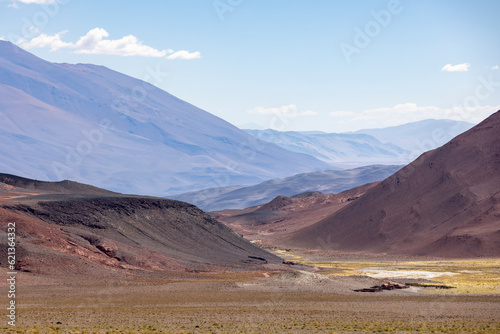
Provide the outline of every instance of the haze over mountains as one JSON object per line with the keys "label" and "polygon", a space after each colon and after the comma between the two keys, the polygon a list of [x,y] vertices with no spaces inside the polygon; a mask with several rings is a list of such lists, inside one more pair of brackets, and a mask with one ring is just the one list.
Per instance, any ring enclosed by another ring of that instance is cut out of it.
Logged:
{"label": "haze over mountains", "polygon": [[227,209],[242,209],[265,203],[277,196],[293,196],[304,192],[317,191],[328,194],[341,192],[364,184],[382,180],[391,175],[403,166],[385,165],[374,165],[339,171],[335,170],[300,174],[282,179],[274,179],[250,186],[240,186],[216,188],[182,194],[173,196],[174,199],[188,202],[196,205],[204,210],[211,211]]}
{"label": "haze over mountains", "polygon": [[248,133],[261,140],[276,144],[290,151],[307,154],[313,156],[334,166],[343,168],[356,167],[374,164],[401,164],[403,155],[408,155],[411,153],[393,144],[384,144],[374,137],[362,134],[345,134],[314,132],[282,132],[268,129],[266,130],[244,130]]}
{"label": "haze over mountains", "polygon": [[372,136],[376,138],[383,143],[390,143],[395,144],[404,149],[416,154],[420,154],[441,146],[460,134],[472,128],[474,124],[468,122],[445,119],[429,119],[410,123],[397,126],[375,129],[365,129],[354,132],[356,134],[364,134]]}
{"label": "haze over mountains", "polygon": [[273,143],[291,151],[308,154],[337,167],[356,167],[373,164],[407,164],[426,151],[439,147],[458,135],[471,128],[473,124],[466,122],[450,120],[439,120],[429,119],[423,121],[385,128],[360,130],[353,133],[336,133],[291,131],[283,132],[272,130],[244,130],[248,133],[261,140]]}
{"label": "haze over mountains", "polygon": [[[410,164],[368,191],[361,197],[342,209],[317,223],[296,232],[286,240],[285,244],[296,247],[316,248],[320,247],[334,250],[453,257],[500,256],[500,110],[481,123],[437,149],[427,152]],[[329,242],[323,245],[318,244],[319,238],[328,238]]]}
{"label": "haze over mountains", "polygon": [[0,171],[46,180],[70,179],[121,192],[157,195],[163,195],[213,187],[223,180],[224,185],[247,184],[300,173],[330,169],[329,165],[310,156],[291,152],[272,144],[260,141],[224,121],[149,84],[100,66],[85,64],[56,64],[45,61],[5,41],[0,41],[0,151],[2,155]]}

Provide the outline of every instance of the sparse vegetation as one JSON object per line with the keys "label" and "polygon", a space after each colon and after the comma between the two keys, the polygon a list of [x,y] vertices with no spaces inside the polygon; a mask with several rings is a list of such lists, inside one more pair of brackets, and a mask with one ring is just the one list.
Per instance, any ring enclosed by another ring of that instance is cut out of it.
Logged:
{"label": "sparse vegetation", "polygon": [[[485,258],[479,259],[413,261],[375,260],[371,261],[345,260],[340,261],[331,256],[332,260],[328,261],[323,258],[314,260],[315,255],[292,250],[269,249],[284,259],[311,266],[321,268],[326,273],[335,276],[367,275],[371,271],[381,270],[388,274],[387,279],[396,277],[405,278],[410,278],[419,272],[424,273],[432,273],[437,276],[430,278],[433,282],[416,282],[426,284],[429,288],[433,283],[437,289],[427,289],[423,292],[454,294],[500,294],[500,259],[489,259]],[[454,289],[441,288],[437,286],[450,286]],[[407,277],[401,274],[405,272],[410,272]]]}
{"label": "sparse vegetation", "polygon": [[[16,330],[5,328],[0,333],[25,333],[29,334],[56,333],[88,334],[215,333],[370,333],[498,333],[500,329],[498,318],[500,310],[500,296],[485,296],[455,295],[450,296],[423,294],[393,295],[384,293],[375,295],[330,293],[320,290],[315,291],[301,290],[290,292],[241,289],[239,284],[254,284],[256,279],[271,280],[275,273],[269,272],[272,276],[265,279],[263,273],[241,272],[223,279],[224,273],[210,275],[206,272],[203,279],[131,279],[112,282],[96,281],[84,286],[51,284],[41,287],[25,285],[19,302],[23,307]],[[49,297],[52,307],[45,306]]]}
{"label": "sparse vegetation", "polygon": [[118,328],[108,329],[100,327],[90,328],[81,327],[56,329],[50,327],[41,329],[33,328],[4,329],[3,333],[10,334],[65,333],[76,334],[129,334],[176,333],[195,333],[199,334],[210,333],[340,333],[438,333],[443,334],[448,333],[452,334],[463,333],[471,334],[475,333],[480,334],[498,333],[500,326],[494,323],[486,322],[482,323],[447,321],[439,322],[409,321],[410,322],[366,321],[343,322],[339,321],[323,321],[325,322],[299,323],[263,322],[249,323],[229,323],[217,325],[188,326],[176,324],[171,324],[157,329],[152,326],[136,328]]}

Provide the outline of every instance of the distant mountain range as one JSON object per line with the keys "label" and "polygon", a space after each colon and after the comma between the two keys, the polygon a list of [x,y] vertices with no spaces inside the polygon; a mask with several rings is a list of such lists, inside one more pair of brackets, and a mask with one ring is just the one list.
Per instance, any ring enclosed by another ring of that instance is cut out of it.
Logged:
{"label": "distant mountain range", "polygon": [[216,116],[187,103],[152,85],[101,66],[85,64],[56,64],[45,61],[6,41],[0,42],[0,171],[45,180],[70,179],[120,192],[154,195],[164,195],[220,186],[257,183],[265,180],[307,172],[331,169],[330,165],[311,156],[288,151],[278,146],[258,140]]}
{"label": "distant mountain range", "polygon": [[420,154],[441,146],[460,134],[472,128],[474,124],[462,121],[458,121],[445,119],[428,119],[426,120],[390,127],[375,129],[367,129],[356,131],[355,134],[364,134],[372,136],[376,138],[383,143],[389,143],[396,144],[400,147],[416,154]]}
{"label": "distant mountain range", "polygon": [[334,166],[343,168],[354,167],[372,164],[405,164],[410,162],[426,151],[439,147],[461,133],[471,128],[473,124],[461,121],[428,119],[423,121],[385,128],[360,130],[353,133],[328,133],[315,131],[301,132],[295,131],[283,132],[272,130],[244,130],[249,134],[261,140],[276,144],[288,150],[313,156]]}
{"label": "distant mountain range", "polygon": [[227,209],[242,209],[265,203],[280,195],[285,196],[293,196],[306,192],[317,191],[328,194],[333,193],[338,193],[364,184],[382,180],[391,175],[403,166],[385,165],[374,165],[339,171],[334,170],[300,174],[282,179],[273,179],[256,185],[248,186],[222,187],[193,192],[172,196],[173,199],[179,200],[192,203],[206,211],[211,211]]}
{"label": "distant mountain range", "polygon": [[374,164],[402,164],[406,162],[400,159],[405,155],[409,155],[410,152],[390,143],[384,144],[374,137],[369,135],[359,134],[345,134],[314,132],[284,132],[269,130],[244,130],[258,139],[275,144],[291,151],[310,155],[331,165],[337,167],[346,168]]}
{"label": "distant mountain range", "polygon": [[387,129],[363,130],[349,134],[330,134],[318,132],[279,132],[271,130],[241,130],[219,118],[175,97],[152,85],[100,66],[85,64],[56,64],[45,61],[6,41],[0,42],[0,171],[51,181],[68,179],[90,184],[119,192],[166,196],[207,189],[257,184],[271,179],[282,178],[297,174],[378,164],[399,165],[409,162],[424,150],[436,147],[468,127],[468,123],[430,120]]}

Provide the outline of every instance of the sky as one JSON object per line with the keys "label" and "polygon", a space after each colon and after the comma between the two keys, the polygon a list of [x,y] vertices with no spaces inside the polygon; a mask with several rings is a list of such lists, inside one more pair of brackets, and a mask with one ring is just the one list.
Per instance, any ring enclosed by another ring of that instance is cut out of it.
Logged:
{"label": "sky", "polygon": [[283,131],[310,131],[343,132],[397,125],[432,118],[445,118],[478,123],[500,108],[500,20],[500,0],[344,0],[181,0],[140,1],[106,0],[0,0],[0,38],[11,41],[42,58],[54,62],[98,64],[149,82],[190,103],[243,128],[271,128]]}

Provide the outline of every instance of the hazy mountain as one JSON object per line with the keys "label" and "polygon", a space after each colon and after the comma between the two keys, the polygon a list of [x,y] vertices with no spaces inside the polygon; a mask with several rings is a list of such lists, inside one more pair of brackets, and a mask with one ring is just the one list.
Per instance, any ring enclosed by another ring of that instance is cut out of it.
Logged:
{"label": "hazy mountain", "polygon": [[[341,210],[315,224],[298,231],[286,243],[295,247],[322,248],[339,250],[453,257],[500,256],[500,111],[499,111],[468,131],[458,136],[443,146],[425,154],[387,179]],[[324,240],[328,239],[328,243],[319,244],[320,237]]]}
{"label": "hazy mountain", "polygon": [[395,166],[375,165],[340,171],[335,170],[300,174],[282,179],[274,179],[256,185],[250,186],[215,188],[173,196],[174,199],[192,203],[206,211],[210,211],[228,209],[241,209],[265,203],[270,201],[277,196],[291,196],[310,191],[319,191],[323,193],[338,193],[370,182],[381,181],[395,172],[403,166]]}
{"label": "hazy mountain", "polygon": [[466,122],[443,119],[438,120],[434,119],[429,119],[397,126],[375,129],[365,129],[354,132],[357,134],[365,134],[373,136],[383,143],[394,143],[406,150],[419,154],[429,150],[434,149],[443,145],[458,135],[472,128],[474,124]]}
{"label": "hazy mountain", "polygon": [[392,143],[382,143],[377,139],[369,135],[361,134],[346,134],[315,132],[298,132],[294,131],[286,132],[282,132],[268,129],[266,130],[244,130],[258,139],[278,145],[290,151],[307,154],[313,156],[334,166],[340,167],[344,168],[350,166],[354,167],[373,164],[399,164],[406,161],[401,161],[401,157],[410,153],[409,151],[403,149]]}
{"label": "hazy mountain", "polygon": [[0,41],[0,150],[1,154],[0,171],[46,180],[70,179],[121,192],[160,195],[224,185],[250,184],[269,179],[331,168],[328,164],[309,156],[288,151],[275,145],[260,141],[222,120],[149,84],[101,66],[82,64],[56,64],[45,61],[5,41]]}
{"label": "hazy mountain", "polygon": [[[172,273],[221,270],[262,269],[268,264],[280,264],[282,259],[261,249],[241,237],[191,204],[159,198],[118,194],[74,182],[41,182],[0,173],[0,221],[16,223],[16,270],[55,275],[71,275],[94,274],[102,277],[119,275],[158,274],[162,277]],[[1,265],[5,267],[7,244],[0,246]],[[0,236],[6,240],[6,229],[1,229]]]}

